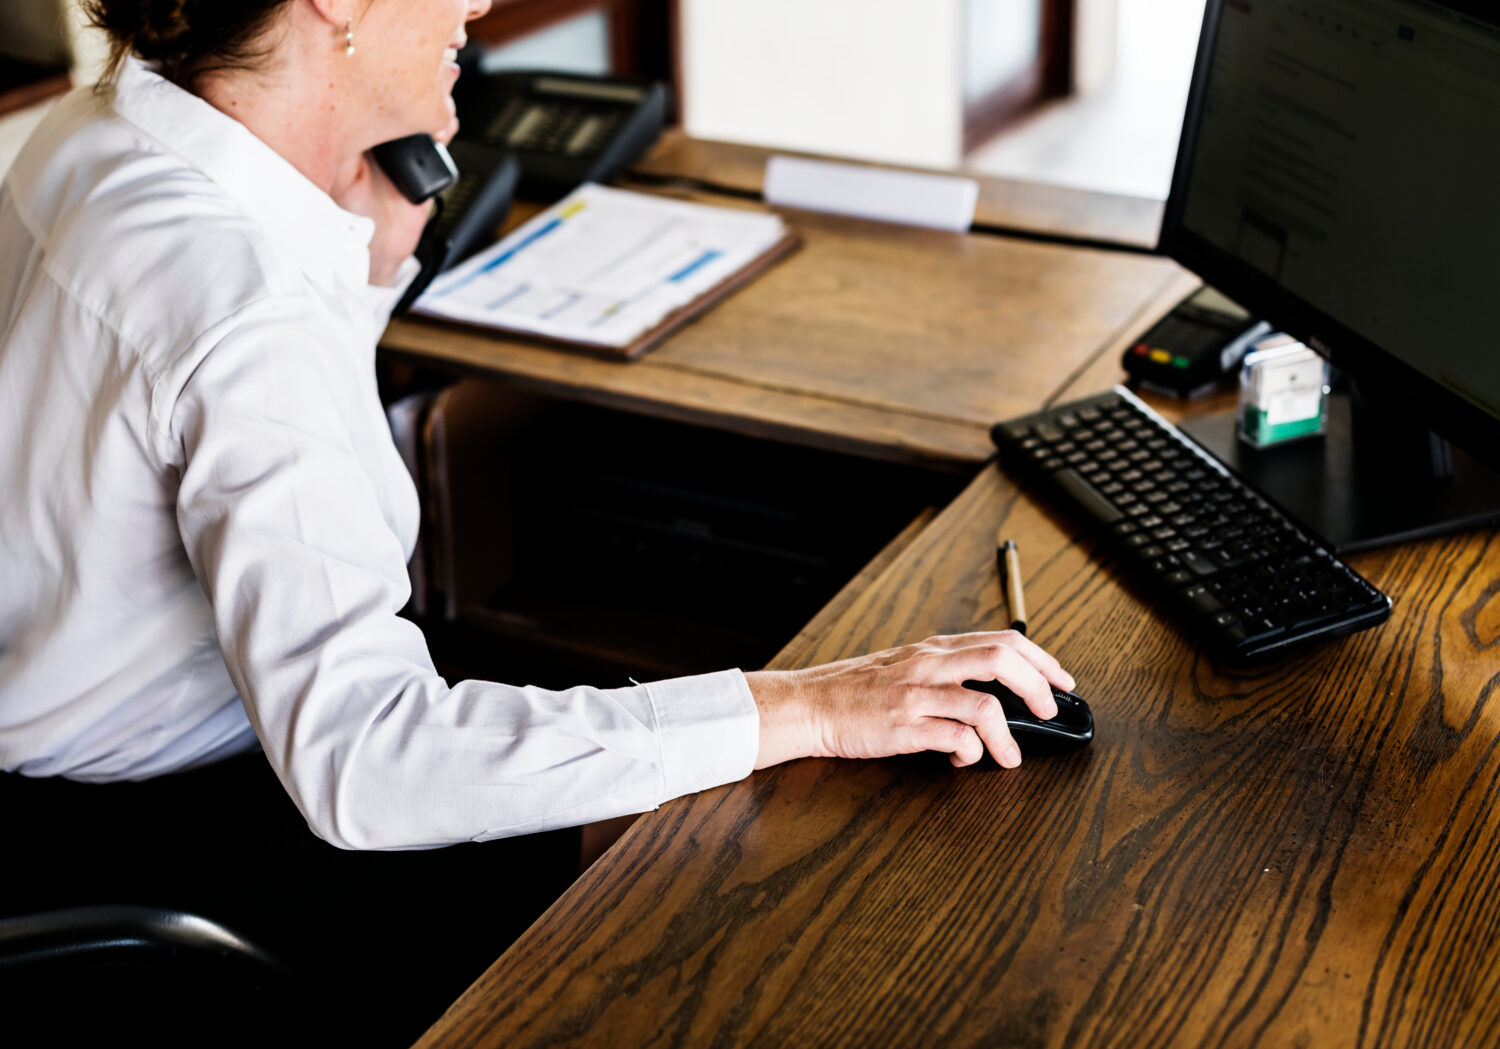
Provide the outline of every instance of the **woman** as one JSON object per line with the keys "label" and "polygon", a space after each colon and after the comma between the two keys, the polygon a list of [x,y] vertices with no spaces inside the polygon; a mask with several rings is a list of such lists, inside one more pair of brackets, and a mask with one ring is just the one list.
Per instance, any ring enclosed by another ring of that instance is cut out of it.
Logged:
{"label": "woman", "polygon": [[0,764],[9,773],[66,780],[83,813],[134,780],[193,794],[235,754],[273,772],[315,834],[346,850],[405,850],[520,835],[636,812],[801,755],[868,757],[935,749],[968,766],[989,750],[1007,768],[1020,763],[997,700],[960,686],[967,679],[1004,680],[1043,718],[1055,712],[1048,685],[1073,687],[1054,659],[1014,633],[950,636],[805,671],[714,674],[623,689],[550,692],[475,680],[449,687],[434,671],[418,629],[400,617],[419,514],[414,490],[386,432],[371,365],[375,342],[404,280],[427,212],[406,202],[368,160],[370,147],[421,130],[447,139],[456,127],[451,97],[465,22],[485,12],[490,0],[89,0],[92,16],[111,36],[116,61],[107,85],[63,99],[26,145],[0,196],[0,491]]}

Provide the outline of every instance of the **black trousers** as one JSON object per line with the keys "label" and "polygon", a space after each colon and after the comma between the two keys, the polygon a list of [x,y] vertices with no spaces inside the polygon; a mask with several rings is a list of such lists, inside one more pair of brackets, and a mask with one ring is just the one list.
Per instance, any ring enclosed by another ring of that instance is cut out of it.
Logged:
{"label": "black trousers", "polygon": [[[325,1011],[318,1024],[363,1045],[409,1045],[566,887],[578,871],[578,834],[567,831],[417,852],[360,853],[337,849],[314,836],[260,753],[253,753],[195,770],[137,783],[92,784],[0,774],[0,802],[6,871],[0,878],[0,912],[7,916],[92,904],[135,904],[187,910],[222,923],[280,956],[314,983]],[[287,1030],[280,1044],[300,1044],[297,1031]],[[205,1031],[203,1044],[214,1044],[214,1032]],[[72,1044],[65,1035],[47,1044]]]}

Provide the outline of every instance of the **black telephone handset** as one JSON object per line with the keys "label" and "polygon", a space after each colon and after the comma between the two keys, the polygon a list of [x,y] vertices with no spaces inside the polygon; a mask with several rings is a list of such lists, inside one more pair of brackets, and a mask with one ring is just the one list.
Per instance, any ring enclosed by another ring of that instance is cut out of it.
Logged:
{"label": "black telephone handset", "polygon": [[376,146],[372,152],[375,159],[387,176],[411,203],[419,204],[439,194],[458,180],[459,172],[447,149],[428,135],[419,133]]}
{"label": "black telephone handset", "polygon": [[426,135],[416,135],[383,144],[373,151],[377,162],[408,199],[417,204],[436,195],[439,207],[423,234],[416,253],[423,267],[394,309],[397,315],[407,309],[434,277],[484,245],[504,219],[514,194],[545,202],[559,198],[583,182],[607,180],[646,152],[660,135],[665,123],[667,91],[664,85],[600,77],[540,72],[481,73],[466,54],[459,60],[469,66],[453,93],[460,120],[460,132],[446,148]]}

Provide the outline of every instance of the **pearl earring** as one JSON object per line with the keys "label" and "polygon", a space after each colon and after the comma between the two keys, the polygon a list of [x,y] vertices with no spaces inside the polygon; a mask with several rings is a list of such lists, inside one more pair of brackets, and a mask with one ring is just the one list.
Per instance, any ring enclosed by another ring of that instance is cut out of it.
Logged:
{"label": "pearl earring", "polygon": [[346,18],[345,37],[345,53],[346,57],[352,57],[355,53],[355,49],[353,41],[352,22],[352,16]]}

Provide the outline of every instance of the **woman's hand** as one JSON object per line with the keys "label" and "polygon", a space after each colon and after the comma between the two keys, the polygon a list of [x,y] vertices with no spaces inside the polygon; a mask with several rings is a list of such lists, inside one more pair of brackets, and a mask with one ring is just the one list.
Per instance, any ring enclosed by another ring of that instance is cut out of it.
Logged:
{"label": "woman's hand", "polygon": [[946,752],[956,767],[977,763],[986,749],[1006,768],[1019,766],[1021,756],[1010,734],[1000,702],[994,696],[962,687],[967,680],[997,680],[1015,692],[1040,718],[1049,719],[1057,713],[1050,686],[1071,690],[1075,683],[1052,656],[1015,631],[932,637],[919,643],[802,670],[757,672],[745,675],[760,712],[760,742],[757,769],[802,756],[877,757],[927,750]]}
{"label": "woman's hand", "polygon": [[[409,202],[382,171],[371,154],[366,152],[350,179],[333,193],[335,201],[346,210],[372,219],[376,227],[370,245],[370,284],[392,287],[404,261],[413,254],[432,210],[430,201],[415,206]],[[451,140],[458,127],[456,117],[447,127],[432,137],[444,145]]]}

